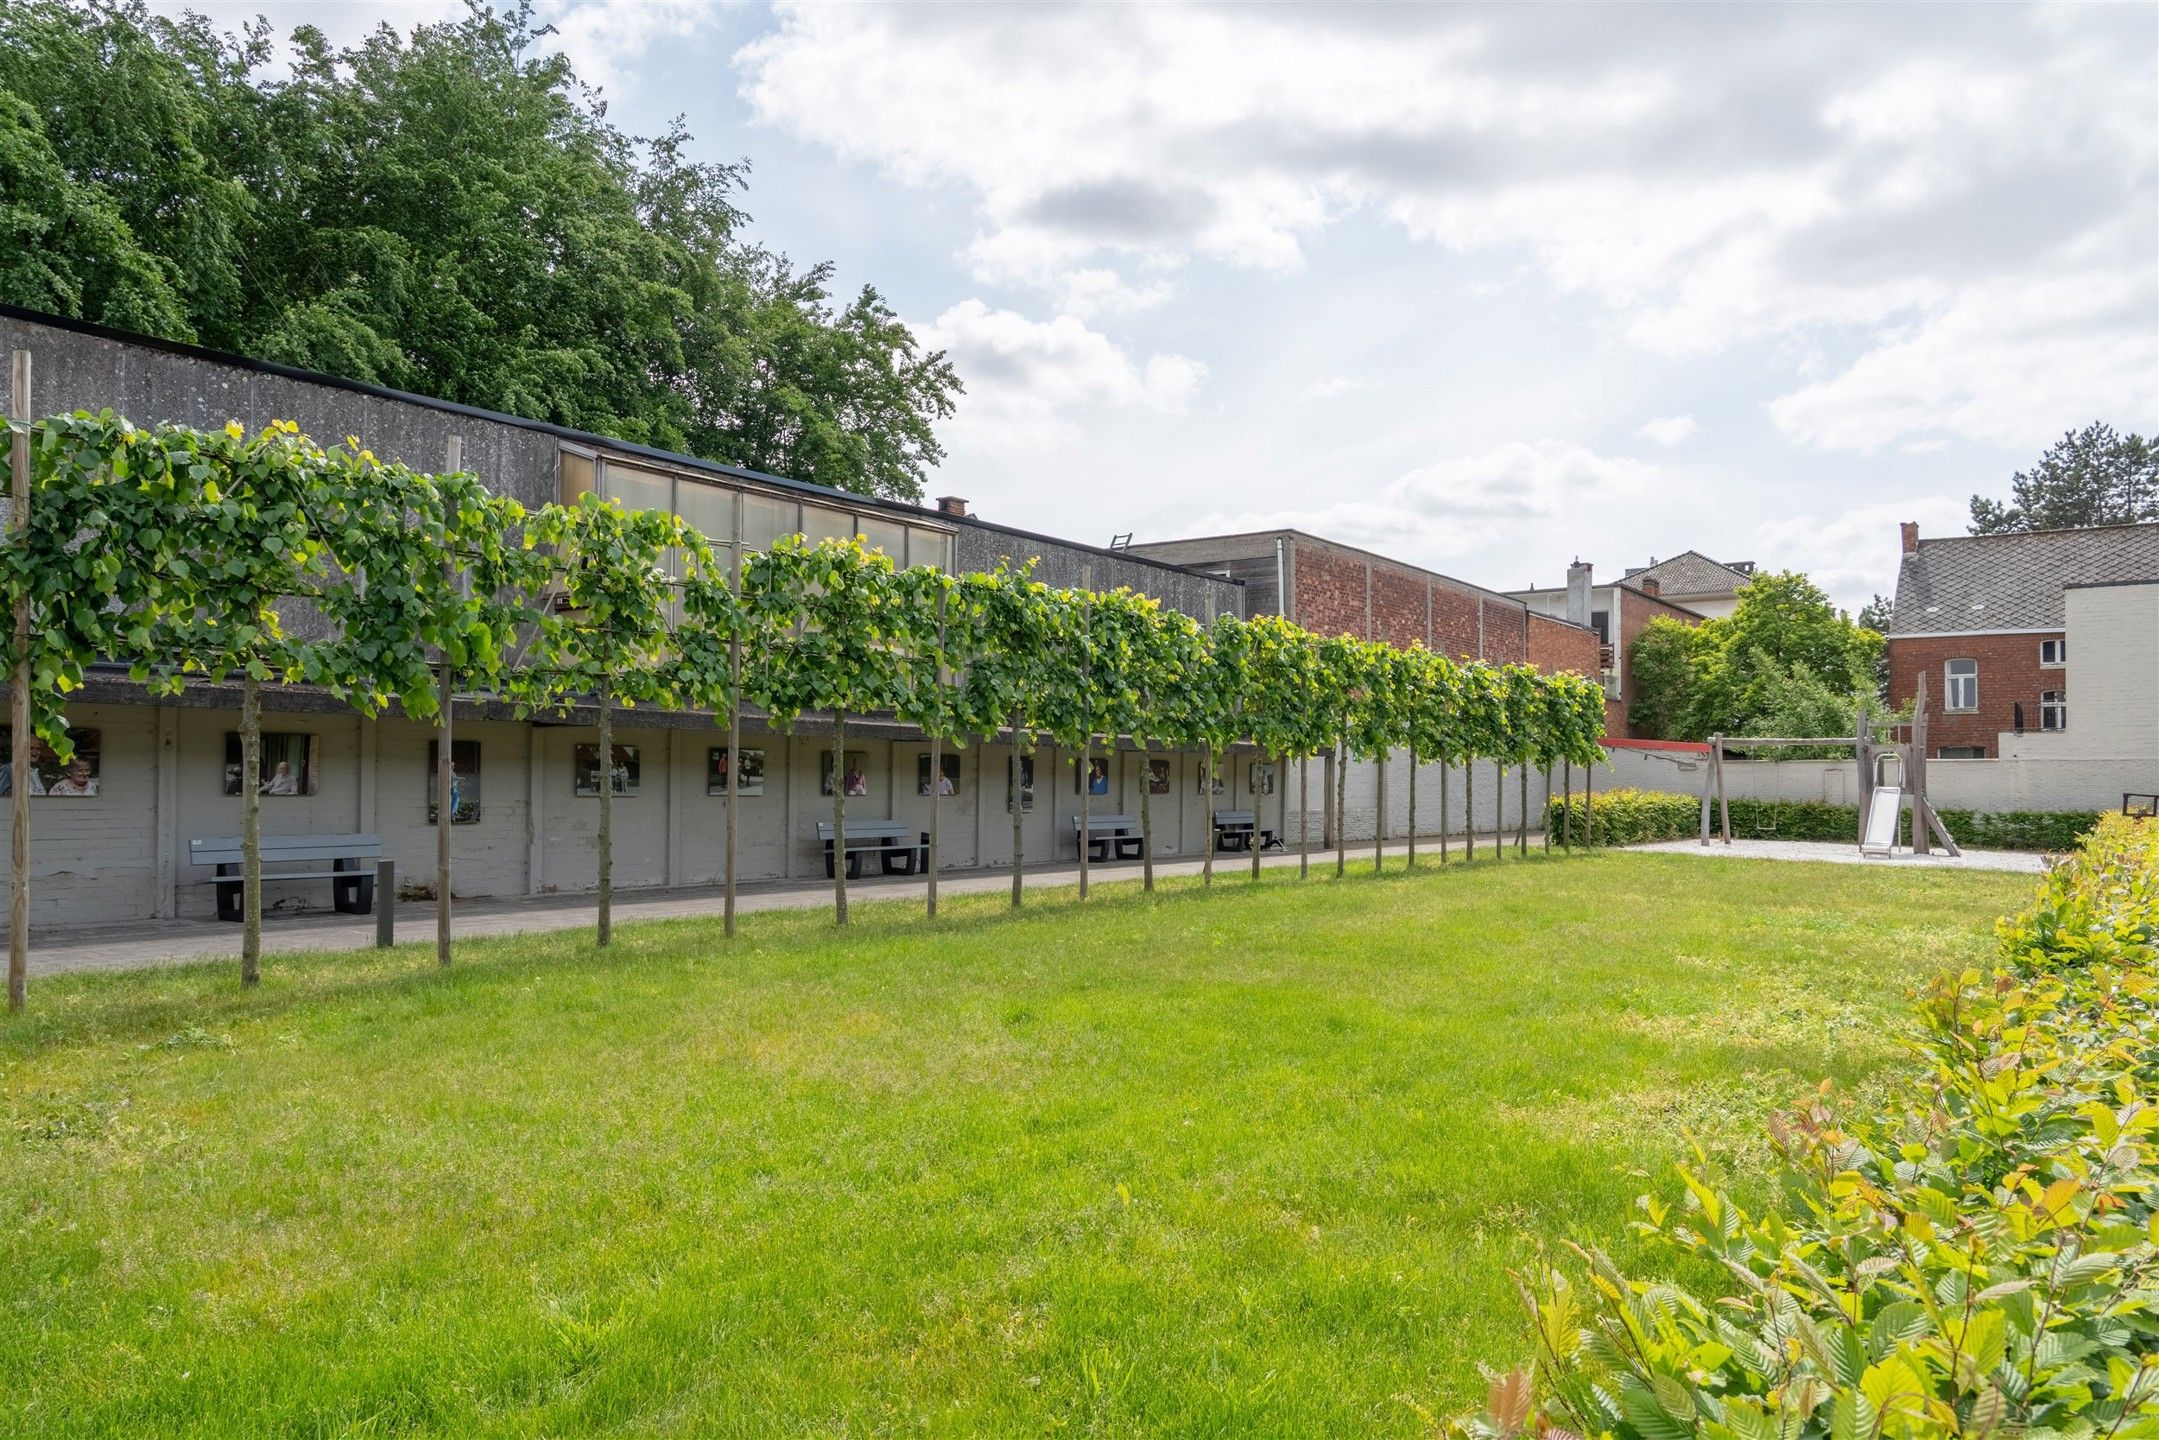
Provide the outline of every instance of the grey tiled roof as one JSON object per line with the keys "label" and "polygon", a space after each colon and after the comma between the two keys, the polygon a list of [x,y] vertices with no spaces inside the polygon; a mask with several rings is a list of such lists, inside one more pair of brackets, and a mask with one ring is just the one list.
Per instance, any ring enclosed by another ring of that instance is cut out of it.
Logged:
{"label": "grey tiled roof", "polygon": [[1629,567],[1625,578],[1638,582],[1647,579],[1656,581],[1662,593],[1674,595],[1707,595],[1732,593],[1750,577],[1746,571],[1715,561],[1697,551],[1690,550],[1646,567]]}
{"label": "grey tiled roof", "polygon": [[1903,555],[1895,603],[1887,634],[1903,635],[1969,631],[2061,628],[2065,623],[2063,586],[2096,582],[2159,579],[2159,523],[1983,536],[1963,536],[1921,540],[1915,552]]}

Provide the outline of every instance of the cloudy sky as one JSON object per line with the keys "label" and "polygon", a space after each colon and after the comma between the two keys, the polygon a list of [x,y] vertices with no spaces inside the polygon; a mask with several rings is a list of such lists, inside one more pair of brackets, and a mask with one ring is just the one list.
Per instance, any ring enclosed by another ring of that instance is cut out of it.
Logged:
{"label": "cloudy sky", "polygon": [[[542,0],[557,37],[627,129],[648,134],[681,113],[710,158],[750,157],[754,234],[801,260],[834,259],[846,285],[874,282],[969,383],[934,492],[965,495],[985,517],[1097,542],[1289,523],[1502,588],[1557,582],[1577,554],[1607,573],[1686,549],[1809,571],[1847,605],[1894,584],[1897,520],[1954,532],[1974,490],[1996,494],[2062,430],[2098,419],[2151,434],[2159,419],[2159,17],[2153,6],[1311,8],[704,5],[670,0]],[[253,5],[197,2],[223,20],[262,9],[282,28],[306,17],[345,39],[374,19],[428,19],[443,2]]]}

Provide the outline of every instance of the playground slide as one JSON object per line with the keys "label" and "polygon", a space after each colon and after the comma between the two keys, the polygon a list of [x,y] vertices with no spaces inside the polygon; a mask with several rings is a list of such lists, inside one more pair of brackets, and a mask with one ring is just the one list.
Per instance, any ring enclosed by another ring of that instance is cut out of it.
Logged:
{"label": "playground slide", "polygon": [[1862,854],[1887,856],[1894,852],[1903,804],[1901,786],[1876,786],[1872,792],[1865,833],[1860,846]]}

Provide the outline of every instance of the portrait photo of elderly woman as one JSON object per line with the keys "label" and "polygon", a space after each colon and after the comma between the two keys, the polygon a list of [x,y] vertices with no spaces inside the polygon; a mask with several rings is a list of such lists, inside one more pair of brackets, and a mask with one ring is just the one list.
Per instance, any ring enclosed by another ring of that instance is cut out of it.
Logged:
{"label": "portrait photo of elderly woman", "polygon": [[[260,738],[259,766],[253,781],[258,794],[270,797],[298,797],[315,795],[320,785],[320,736],[302,733],[266,732]],[[243,782],[241,737],[235,732],[227,732],[223,792],[229,796],[241,795]]]}

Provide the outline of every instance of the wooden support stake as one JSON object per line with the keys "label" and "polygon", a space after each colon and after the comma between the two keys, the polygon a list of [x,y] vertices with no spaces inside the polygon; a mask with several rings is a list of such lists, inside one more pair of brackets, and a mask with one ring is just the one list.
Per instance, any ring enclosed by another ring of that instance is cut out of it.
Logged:
{"label": "wooden support stake", "polygon": [[[28,800],[31,771],[30,667],[30,605],[27,593],[16,596],[13,613],[16,661],[11,679],[11,870],[9,936],[8,1001],[10,1011],[20,1011],[26,1006],[27,978],[30,821]],[[15,423],[10,436],[12,512],[10,530],[18,542],[26,541],[31,497],[29,426],[31,419],[31,351],[15,350],[12,359],[11,416]]]}
{"label": "wooden support stake", "polygon": [[[439,662],[438,727],[435,782],[436,814],[436,945],[438,965],[447,967],[451,962],[452,928],[452,828],[454,821],[453,699],[455,671],[445,647]],[[461,471],[461,436],[451,435],[447,447],[447,474]],[[454,562],[446,558],[443,567],[445,581],[455,586]],[[377,896],[377,905],[393,902],[395,897]]]}
{"label": "wooden support stake", "polygon": [[1716,781],[1716,760],[1717,738],[1712,736],[1710,743],[1710,753],[1704,766],[1699,818],[1699,845],[1706,848],[1711,842],[1711,820],[1713,793]]}
{"label": "wooden support stake", "polygon": [[1723,737],[1719,736],[1714,742],[1716,750],[1716,768],[1720,823],[1723,833],[1723,843],[1729,848],[1734,842],[1730,814]]}

